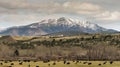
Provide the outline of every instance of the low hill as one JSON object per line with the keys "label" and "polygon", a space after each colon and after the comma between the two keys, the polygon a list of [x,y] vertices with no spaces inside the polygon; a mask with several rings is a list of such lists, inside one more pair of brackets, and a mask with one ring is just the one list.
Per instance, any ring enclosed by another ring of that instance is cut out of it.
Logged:
{"label": "low hill", "polygon": [[1,36],[0,38],[0,42],[14,42],[12,43],[17,42],[12,36]]}

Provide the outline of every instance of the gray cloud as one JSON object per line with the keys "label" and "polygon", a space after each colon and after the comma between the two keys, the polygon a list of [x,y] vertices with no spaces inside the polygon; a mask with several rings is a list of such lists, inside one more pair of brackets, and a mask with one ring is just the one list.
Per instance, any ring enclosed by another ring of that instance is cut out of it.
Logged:
{"label": "gray cloud", "polygon": [[120,12],[119,11],[109,12],[111,11],[106,11],[102,13],[95,16],[96,19],[97,17],[97,20],[105,20],[116,21],[120,21],[119,17],[120,19]]}
{"label": "gray cloud", "polygon": [[0,3],[0,14],[2,18],[0,18],[0,19],[2,22],[6,22],[18,24],[22,22],[26,23],[31,21],[35,21],[35,22],[39,20],[38,18],[45,15],[58,14],[90,14],[88,15],[93,14],[99,13],[104,10],[98,5],[90,3],[85,2],[69,1],[64,1],[62,2],[54,0],[49,1],[47,0],[38,0],[40,1],[36,0],[35,1],[33,0],[1,0]]}
{"label": "gray cloud", "polygon": [[13,0],[15,1],[7,0],[2,0],[4,1],[0,1],[0,8],[1,6],[0,12],[5,13],[13,13],[26,12],[30,12],[34,13],[32,12],[37,13],[84,13],[82,12],[86,13],[84,12],[89,13],[91,13],[100,11],[101,7],[100,6],[89,3],[84,3],[73,1],[69,1],[62,3],[52,1],[48,2],[40,2],[36,3],[38,2],[31,3],[30,1],[24,0]]}
{"label": "gray cloud", "polygon": [[[11,24],[11,26],[14,25],[28,24],[34,22],[39,21],[42,17],[46,17],[46,16],[50,15],[50,16],[58,14],[60,15],[60,14],[64,16],[64,15],[73,16],[81,17],[81,16],[87,19],[87,20],[91,20],[94,21],[95,19],[95,23],[105,24],[104,23],[104,22],[108,22],[112,23],[111,21],[115,22],[115,21],[119,22],[120,12],[119,5],[120,7],[120,0],[0,0],[0,26],[5,26],[6,23],[7,25]],[[3,23],[4,25],[2,25]],[[101,21],[103,22],[100,22]]]}
{"label": "gray cloud", "polygon": [[75,1],[71,0],[1,0],[0,3],[0,13],[14,13],[12,14],[19,13],[46,13],[50,14],[51,13],[76,13],[80,14],[78,13],[83,14],[81,13],[85,14],[98,13],[105,9],[112,10],[116,9],[117,10],[119,11],[120,10],[119,7],[120,0],[110,0],[112,1],[106,0],[99,0],[101,1],[95,0],[73,0]]}

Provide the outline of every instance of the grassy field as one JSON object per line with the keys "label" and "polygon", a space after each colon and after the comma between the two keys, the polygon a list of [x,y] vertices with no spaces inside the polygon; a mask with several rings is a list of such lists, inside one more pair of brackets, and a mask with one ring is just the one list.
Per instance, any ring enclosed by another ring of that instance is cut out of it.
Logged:
{"label": "grassy field", "polygon": [[[20,65],[19,63],[21,62],[16,61],[12,62],[8,62],[6,63],[2,61],[0,61],[0,67],[116,67],[120,67],[120,62],[118,61],[114,61],[111,65],[108,61],[105,65],[104,63],[103,65],[104,61],[88,61],[86,64],[82,64],[86,61],[82,61],[76,64],[76,62],[70,61],[66,61],[70,63],[71,64],[64,64],[63,61],[57,62],[55,62],[54,66],[53,64],[54,62],[53,61],[46,63],[41,62],[43,61],[33,62],[34,61],[28,62],[24,62]],[[88,64],[88,63],[93,63],[89,65]],[[13,65],[10,64],[14,63],[13,64]],[[2,63],[2,64],[1,65],[1,63]],[[100,64],[102,65],[99,65]],[[31,66],[29,66],[29,65],[30,65]]]}

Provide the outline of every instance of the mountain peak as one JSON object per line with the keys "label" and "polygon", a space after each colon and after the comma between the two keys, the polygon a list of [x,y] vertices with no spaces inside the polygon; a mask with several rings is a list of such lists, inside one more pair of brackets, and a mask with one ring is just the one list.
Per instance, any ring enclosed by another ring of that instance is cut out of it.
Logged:
{"label": "mountain peak", "polygon": [[58,20],[63,21],[67,20],[66,19],[65,17],[61,17],[59,18],[58,19]]}
{"label": "mountain peak", "polygon": [[86,21],[82,21],[77,19],[68,18],[64,17],[60,17],[58,18],[51,18],[43,19],[38,23],[41,24],[47,24],[45,23],[53,24],[57,24],[70,25],[79,25],[82,24],[80,25],[89,24],[93,24],[91,23]]}
{"label": "mountain peak", "polygon": [[86,28],[96,29],[98,26],[99,25],[91,23],[88,21],[83,21],[76,19],[68,18],[64,17],[60,17],[58,18],[54,18],[44,19],[40,21],[38,25],[44,24],[53,25],[59,25],[72,27],[73,26],[80,26]]}

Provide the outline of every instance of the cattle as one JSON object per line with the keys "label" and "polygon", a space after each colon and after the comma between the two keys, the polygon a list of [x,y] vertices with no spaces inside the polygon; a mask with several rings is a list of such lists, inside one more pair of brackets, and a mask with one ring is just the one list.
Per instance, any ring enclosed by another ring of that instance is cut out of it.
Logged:
{"label": "cattle", "polygon": [[65,59],[63,63],[66,64],[67,61]]}
{"label": "cattle", "polygon": [[19,65],[22,65],[23,63],[24,62],[20,62]]}
{"label": "cattle", "polygon": [[71,63],[69,62],[65,63],[68,65]]}
{"label": "cattle", "polygon": [[56,65],[55,61],[53,64],[54,65]]}
{"label": "cattle", "polygon": [[88,65],[89,65],[93,64],[89,62]]}
{"label": "cattle", "polygon": [[38,67],[40,66],[35,66]]}
{"label": "cattle", "polygon": [[50,64],[47,65],[50,66]]}
{"label": "cattle", "polygon": [[102,63],[105,64],[108,62],[106,61],[104,62]]}
{"label": "cattle", "polygon": [[11,65],[14,65],[14,63],[11,63]]}
{"label": "cattle", "polygon": [[97,64],[100,66],[101,66],[101,64]]}
{"label": "cattle", "polygon": [[88,62],[83,62],[83,64],[86,64]]}
{"label": "cattle", "polygon": [[110,64],[113,64],[113,61],[110,61]]}
{"label": "cattle", "polygon": [[3,65],[3,63],[0,63],[0,65]]}

